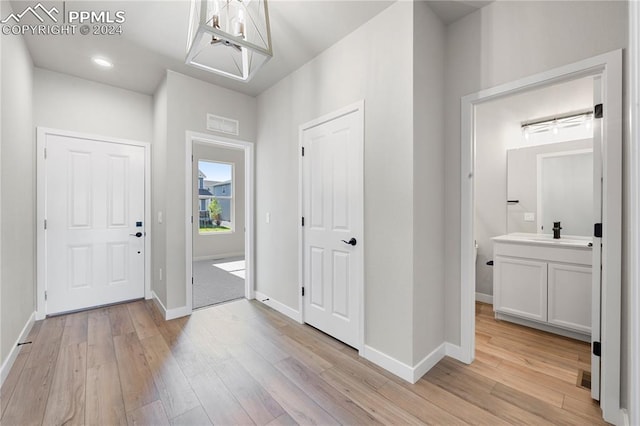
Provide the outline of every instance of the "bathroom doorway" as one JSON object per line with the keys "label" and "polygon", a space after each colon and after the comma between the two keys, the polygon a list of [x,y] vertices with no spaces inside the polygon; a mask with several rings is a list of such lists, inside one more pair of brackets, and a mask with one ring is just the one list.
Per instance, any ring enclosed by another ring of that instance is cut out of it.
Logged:
{"label": "bathroom doorway", "polygon": [[[610,421],[619,413],[620,248],[621,140],[621,52],[617,51],[481,92],[463,98],[462,159],[463,168],[461,209],[462,223],[461,353],[464,360],[471,363],[487,342],[487,335],[476,335],[476,311],[486,314],[487,306],[475,303],[495,303],[500,312],[478,319],[486,322],[500,320],[495,324],[516,324],[544,330],[576,339],[593,340],[592,345],[586,344],[574,364],[576,381],[591,369],[592,398],[600,400],[604,419]],[[560,259],[556,262],[527,257],[522,250],[529,243],[517,245],[517,252],[494,252],[517,233],[529,233],[528,242],[535,240],[539,252],[555,251],[553,236],[544,216],[551,214],[542,203],[554,199],[538,190],[544,183],[539,174],[551,163],[543,160],[560,155],[545,152],[543,145],[557,144],[554,151],[579,156],[592,155],[592,176],[566,173],[568,168],[584,163],[584,158],[571,162],[574,166],[551,164],[546,173],[555,169],[565,173],[550,181],[568,183],[569,194],[584,193],[582,201],[594,205],[586,222],[566,216],[571,228],[579,222],[591,223],[594,228],[580,231],[576,243],[593,252],[593,257]],[[580,324],[563,322],[556,314],[563,311],[551,296],[563,294],[565,306],[578,308],[579,313],[571,312],[571,318],[594,315],[587,331]],[[586,299],[570,300],[572,290],[590,285],[592,275],[595,279]],[[589,187],[578,190],[575,186],[580,180],[594,183]],[[517,196],[510,189],[536,188]],[[536,177],[522,175],[526,169],[535,171]],[[509,306],[505,301],[517,300],[518,306]],[[589,141],[588,133],[596,134],[595,142]],[[492,294],[494,285],[502,291]],[[499,285],[510,280],[513,285]],[[483,133],[489,140],[483,144]],[[600,156],[600,140],[604,162]],[[602,172],[602,181],[596,177]],[[599,255],[602,246],[602,263]]]}

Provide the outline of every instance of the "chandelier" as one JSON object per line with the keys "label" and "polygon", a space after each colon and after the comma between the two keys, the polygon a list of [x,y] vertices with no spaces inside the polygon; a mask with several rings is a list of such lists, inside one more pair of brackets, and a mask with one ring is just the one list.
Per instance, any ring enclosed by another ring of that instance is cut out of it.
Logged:
{"label": "chandelier", "polygon": [[191,7],[189,33],[187,48],[186,64],[241,81],[249,81],[260,67],[272,57],[272,48],[268,13],[267,0],[192,0]]}

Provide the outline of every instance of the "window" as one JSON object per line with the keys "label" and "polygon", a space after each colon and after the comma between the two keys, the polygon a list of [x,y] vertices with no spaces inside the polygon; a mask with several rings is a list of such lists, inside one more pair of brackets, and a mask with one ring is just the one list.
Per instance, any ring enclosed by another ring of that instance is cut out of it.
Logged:
{"label": "window", "polygon": [[233,168],[233,164],[201,160],[198,163],[199,178],[198,183],[200,217],[199,230],[200,234],[209,234],[213,235],[223,233],[233,232],[234,228]]}

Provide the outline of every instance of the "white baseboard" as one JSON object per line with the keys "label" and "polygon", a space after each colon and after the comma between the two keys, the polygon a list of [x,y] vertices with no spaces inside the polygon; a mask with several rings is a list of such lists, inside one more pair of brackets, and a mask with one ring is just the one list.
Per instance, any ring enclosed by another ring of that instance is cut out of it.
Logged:
{"label": "white baseboard", "polygon": [[621,409],[620,412],[620,424],[623,426],[630,426],[630,420],[628,410],[624,409]]}
{"label": "white baseboard", "polygon": [[482,293],[477,292],[475,293],[476,297],[476,301],[477,301],[493,305],[493,295],[490,295]]}
{"label": "white baseboard", "polygon": [[214,255],[200,256],[194,256],[192,260],[194,261],[211,260],[217,260],[235,257],[240,257],[245,255],[244,251],[242,252],[222,253]]}
{"label": "white baseboard", "polygon": [[18,343],[25,340],[34,325],[36,312],[33,312],[27,321],[12,348],[8,356],[0,368],[0,387],[4,383],[20,351],[20,346],[19,348]]}
{"label": "white baseboard", "polygon": [[461,346],[446,342],[445,345],[445,354],[450,357],[462,362],[465,362],[464,359]]}
{"label": "white baseboard", "polygon": [[444,342],[414,366],[410,366],[378,350],[366,345],[364,347],[361,356],[410,383],[415,383],[445,356],[445,345]]}
{"label": "white baseboard", "polygon": [[255,291],[255,299],[299,323],[303,323],[302,315],[300,311],[292,308],[278,301],[273,299],[266,295],[258,291]]}
{"label": "white baseboard", "polygon": [[191,313],[187,306],[177,308],[167,309],[154,291],[153,294],[153,299],[157,306],[160,310],[166,320],[170,320],[190,315]]}

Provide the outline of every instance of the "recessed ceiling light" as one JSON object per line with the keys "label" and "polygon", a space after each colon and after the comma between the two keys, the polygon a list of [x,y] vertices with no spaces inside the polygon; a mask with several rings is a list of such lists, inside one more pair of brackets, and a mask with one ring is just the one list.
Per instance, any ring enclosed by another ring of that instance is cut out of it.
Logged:
{"label": "recessed ceiling light", "polygon": [[92,59],[94,63],[104,68],[111,68],[113,67],[113,63],[106,59],[102,57],[93,57]]}

